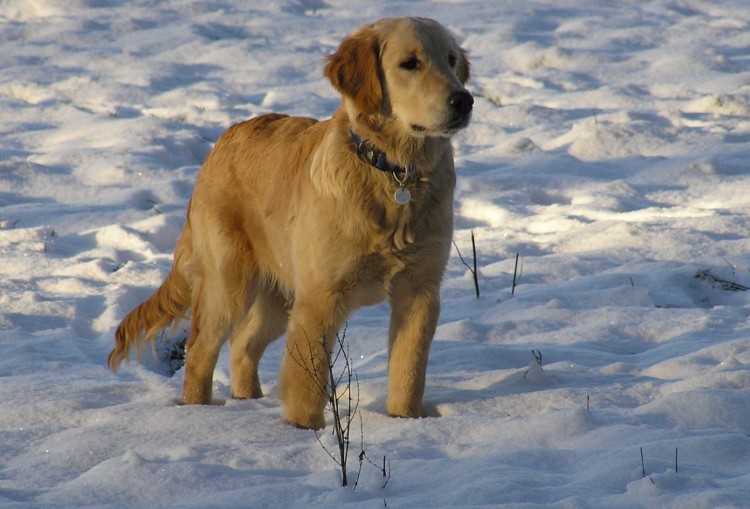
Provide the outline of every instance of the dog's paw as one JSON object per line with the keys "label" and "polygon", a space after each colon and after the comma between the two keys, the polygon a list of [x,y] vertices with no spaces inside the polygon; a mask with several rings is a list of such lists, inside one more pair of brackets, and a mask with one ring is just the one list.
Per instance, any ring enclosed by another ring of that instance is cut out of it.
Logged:
{"label": "dog's paw", "polygon": [[297,413],[287,410],[285,417],[285,421],[289,424],[300,429],[319,430],[325,428],[326,423],[322,412],[314,414]]}

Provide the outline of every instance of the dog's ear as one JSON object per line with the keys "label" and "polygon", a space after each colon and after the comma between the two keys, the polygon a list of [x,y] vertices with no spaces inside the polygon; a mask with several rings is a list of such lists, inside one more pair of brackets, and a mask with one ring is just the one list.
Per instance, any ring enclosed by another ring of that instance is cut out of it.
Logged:
{"label": "dog's ear", "polygon": [[367,28],[360,30],[344,39],[335,53],[327,57],[324,74],[338,91],[350,98],[361,112],[369,115],[377,113],[381,108],[383,100],[383,93],[380,79],[379,46],[379,37],[375,30]]}
{"label": "dog's ear", "polygon": [[467,83],[470,77],[470,64],[467,52],[463,48],[459,48],[460,54],[459,61],[457,67],[457,73],[458,77],[463,84]]}

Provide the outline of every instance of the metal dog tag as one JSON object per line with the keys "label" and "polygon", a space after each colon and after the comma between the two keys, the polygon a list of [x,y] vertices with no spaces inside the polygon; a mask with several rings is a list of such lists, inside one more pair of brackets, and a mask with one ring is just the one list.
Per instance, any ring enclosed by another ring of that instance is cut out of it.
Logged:
{"label": "metal dog tag", "polygon": [[400,205],[404,205],[408,204],[411,200],[412,196],[410,191],[405,187],[399,187],[394,194],[394,198],[396,202]]}

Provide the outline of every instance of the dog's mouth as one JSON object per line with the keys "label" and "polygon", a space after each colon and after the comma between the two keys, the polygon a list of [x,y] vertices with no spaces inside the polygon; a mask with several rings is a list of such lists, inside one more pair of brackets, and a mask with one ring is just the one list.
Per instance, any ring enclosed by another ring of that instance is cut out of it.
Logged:
{"label": "dog's mouth", "polygon": [[447,131],[451,132],[455,132],[468,126],[469,122],[471,118],[471,111],[451,120],[446,126]]}
{"label": "dog's mouth", "polygon": [[[440,134],[444,134],[451,135],[460,130],[468,126],[471,116],[471,112],[452,119],[441,127],[436,129],[430,129],[430,131],[434,131]],[[416,133],[424,134],[429,130],[426,126],[414,123],[410,125],[411,130]]]}
{"label": "dog's mouth", "polygon": [[470,114],[460,118],[452,120],[446,124],[438,128],[428,130],[425,126],[418,124],[411,124],[411,128],[414,133],[418,133],[422,135],[445,136],[451,136],[461,130],[468,126],[471,116]]}

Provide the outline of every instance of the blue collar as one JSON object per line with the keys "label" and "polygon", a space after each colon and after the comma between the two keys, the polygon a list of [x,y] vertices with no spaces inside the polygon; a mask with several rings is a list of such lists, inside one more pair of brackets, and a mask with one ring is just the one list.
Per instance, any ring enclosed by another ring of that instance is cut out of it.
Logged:
{"label": "blue collar", "polygon": [[388,161],[385,154],[365,140],[360,137],[350,128],[350,134],[355,145],[357,154],[375,168],[384,172],[396,174],[399,173],[406,173],[407,170],[403,167],[399,166]]}

